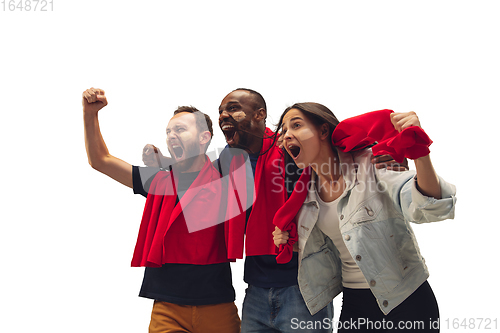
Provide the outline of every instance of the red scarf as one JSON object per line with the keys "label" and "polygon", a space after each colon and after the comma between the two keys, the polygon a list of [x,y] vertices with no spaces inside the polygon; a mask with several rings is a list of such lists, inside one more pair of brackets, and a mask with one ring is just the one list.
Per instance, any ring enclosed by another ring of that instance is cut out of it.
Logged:
{"label": "red scarf", "polygon": [[206,162],[195,180],[177,204],[177,187],[175,173],[160,171],[152,181],[146,202],[132,262],[133,267],[145,266],[152,267],[159,267],[166,263],[194,264],[202,265],[228,262],[224,236],[223,216],[220,208],[222,193],[220,174],[213,166],[207,156]]}
{"label": "red scarf", "polygon": [[332,139],[333,144],[338,147],[341,151],[346,152],[357,150],[365,148],[375,142],[378,142],[372,149],[374,155],[383,155],[387,154],[394,158],[394,160],[400,163],[406,158],[415,159],[430,154],[429,146],[433,143],[421,127],[415,126],[407,128],[400,132],[395,129],[390,119],[390,115],[394,111],[386,109],[367,113],[347,119],[339,123],[333,132]]}
{"label": "red scarf", "polygon": [[270,129],[266,128],[263,144],[257,163],[255,171],[255,182],[254,201],[251,213],[245,227],[247,199],[246,192],[246,170],[243,155],[233,157],[230,167],[228,190],[228,207],[226,217],[226,239],[229,259],[243,258],[244,236],[246,230],[246,239],[245,248],[246,256],[267,255],[275,255],[275,248],[272,235],[274,229],[273,218],[275,214],[285,203],[287,194],[285,188],[283,152],[273,143],[273,133]]}
{"label": "red scarf", "polygon": [[[433,143],[421,127],[414,126],[407,128],[400,132],[395,129],[390,119],[391,110],[384,109],[367,113],[344,120],[337,125],[332,135],[332,143],[344,152],[354,151],[366,148],[373,143],[378,142],[372,149],[374,155],[390,154],[398,162],[402,162],[404,158],[416,159],[429,154],[429,146]],[[296,216],[307,196],[307,186],[310,180],[310,166],[304,170],[295,187],[305,188],[306,190],[297,193],[293,192],[289,200],[276,213],[273,223],[281,230],[288,231],[289,235],[288,243],[280,245],[279,249],[275,247],[277,254],[277,263],[287,263],[292,259],[293,245],[298,239],[296,221]]]}

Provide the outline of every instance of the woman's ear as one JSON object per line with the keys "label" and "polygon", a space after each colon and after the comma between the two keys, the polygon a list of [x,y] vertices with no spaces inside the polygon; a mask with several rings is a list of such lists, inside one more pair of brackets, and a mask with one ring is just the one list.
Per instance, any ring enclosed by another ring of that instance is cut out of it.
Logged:
{"label": "woman's ear", "polygon": [[323,123],[320,127],[320,135],[321,139],[324,139],[328,137],[329,131],[329,124],[325,123]]}

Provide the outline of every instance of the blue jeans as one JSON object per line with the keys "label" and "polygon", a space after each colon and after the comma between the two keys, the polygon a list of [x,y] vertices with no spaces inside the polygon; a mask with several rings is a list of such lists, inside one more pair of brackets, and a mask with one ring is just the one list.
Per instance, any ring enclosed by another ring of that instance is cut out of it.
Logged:
{"label": "blue jeans", "polygon": [[241,333],[263,332],[293,332],[295,333],[300,332],[323,333],[332,332],[333,320],[333,304],[331,303],[313,316],[312,316],[307,308],[299,289],[298,285],[280,288],[260,288],[255,286],[249,285],[247,289],[243,305],[242,312]]}

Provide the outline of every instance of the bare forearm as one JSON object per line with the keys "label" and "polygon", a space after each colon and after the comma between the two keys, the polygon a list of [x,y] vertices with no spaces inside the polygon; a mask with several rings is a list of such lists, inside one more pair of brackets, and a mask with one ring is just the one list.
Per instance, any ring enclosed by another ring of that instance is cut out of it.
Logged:
{"label": "bare forearm", "polygon": [[98,170],[104,163],[105,159],[110,155],[101,133],[97,114],[84,113],[84,127],[85,143],[88,160],[89,164],[94,168]]}
{"label": "bare forearm", "polygon": [[439,179],[435,171],[433,166],[429,155],[422,157],[415,160],[415,164],[417,176],[417,187],[420,192],[424,195],[429,197],[433,197],[437,199],[441,199],[441,188],[439,183]]}
{"label": "bare forearm", "polygon": [[108,150],[101,133],[98,120],[97,115],[89,115],[84,113],[85,142],[89,164],[95,169],[103,173],[122,184],[131,188],[133,187],[132,172],[132,166],[128,163],[111,155]]}

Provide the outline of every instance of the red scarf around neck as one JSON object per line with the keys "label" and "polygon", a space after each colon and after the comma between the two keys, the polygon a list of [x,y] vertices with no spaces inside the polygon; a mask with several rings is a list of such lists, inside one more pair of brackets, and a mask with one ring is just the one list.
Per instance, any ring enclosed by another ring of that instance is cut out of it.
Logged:
{"label": "red scarf around neck", "polygon": [[[275,255],[275,248],[272,235],[274,229],[273,218],[276,212],[284,205],[287,195],[284,175],[285,171],[283,153],[273,142],[273,133],[270,129],[266,128],[260,155],[257,162],[254,181],[255,185],[254,200],[251,213],[246,223],[246,216],[247,198],[245,161],[243,155],[234,156],[231,162],[229,175],[228,190],[228,206],[226,218],[226,239],[229,259],[243,258],[244,242],[246,256],[267,255]],[[246,243],[244,240],[246,232]]]}
{"label": "red scarf around neck", "polygon": [[221,184],[220,173],[213,166],[207,156],[205,164],[195,180],[177,204],[177,181],[174,172],[159,171],[151,183],[145,206],[131,265],[135,267],[145,266],[152,267],[159,267],[166,263],[193,264],[202,265],[228,262],[224,232],[223,217],[220,207],[223,190]]}
{"label": "red scarf around neck", "polygon": [[[402,162],[404,158],[416,159],[429,154],[429,146],[433,143],[421,127],[414,126],[407,128],[400,132],[395,129],[390,118],[391,110],[386,109],[367,113],[344,120],[337,125],[332,135],[332,143],[344,152],[353,151],[363,149],[376,142],[372,149],[374,155],[390,155],[398,162]],[[296,220],[296,216],[307,196],[308,190],[298,192],[294,191],[289,199],[277,212],[272,222],[281,230],[289,232],[289,242],[275,249],[278,263],[286,263],[291,260],[293,251],[293,244],[298,240]],[[296,187],[306,188],[310,181],[311,168],[307,167],[297,182]]]}

